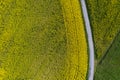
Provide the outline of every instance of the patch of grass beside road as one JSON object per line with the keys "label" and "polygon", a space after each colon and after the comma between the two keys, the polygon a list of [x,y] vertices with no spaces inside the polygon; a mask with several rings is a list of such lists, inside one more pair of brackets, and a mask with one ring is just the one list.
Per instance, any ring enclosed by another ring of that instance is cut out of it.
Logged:
{"label": "patch of grass beside road", "polygon": [[116,37],[114,41],[113,42],[113,43],[110,48],[107,52],[105,58],[100,62],[102,63],[99,63],[96,69],[95,76],[95,80],[116,80],[120,79],[120,71],[119,73],[120,69],[120,61],[119,63],[120,59],[120,32]]}
{"label": "patch of grass beside road", "polygon": [[97,58],[98,59],[100,59],[104,54],[107,50],[108,48],[111,44],[113,40],[116,35],[120,30],[120,1],[118,0],[86,0],[89,14],[91,24],[92,28],[93,35],[94,39],[95,46],[95,50]]}

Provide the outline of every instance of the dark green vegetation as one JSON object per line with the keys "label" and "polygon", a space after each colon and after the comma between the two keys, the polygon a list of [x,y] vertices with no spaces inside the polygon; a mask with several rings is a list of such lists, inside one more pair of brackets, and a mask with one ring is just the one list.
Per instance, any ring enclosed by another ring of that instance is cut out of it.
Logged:
{"label": "dark green vegetation", "polygon": [[98,65],[96,69],[95,76],[95,80],[119,80],[120,78],[120,33],[119,33],[114,40],[113,43],[110,48],[107,52],[104,58],[103,59]]}
{"label": "dark green vegetation", "polygon": [[96,59],[95,62],[96,62],[95,65],[95,80],[119,80],[120,78],[120,60],[120,28],[120,0],[86,0],[89,14],[91,24],[93,33],[95,48]]}
{"label": "dark green vegetation", "polygon": [[93,32],[94,41],[95,45],[95,50],[97,58],[98,59],[100,59],[106,52],[109,47],[112,43],[113,40],[116,35],[120,30],[120,0],[86,0],[88,8],[89,15],[90,19]]}
{"label": "dark green vegetation", "polygon": [[66,51],[66,46],[65,48],[66,42],[65,29],[62,14],[60,5],[59,0],[0,0],[0,80],[4,79],[5,80],[59,80],[63,80],[64,75],[64,71]]}

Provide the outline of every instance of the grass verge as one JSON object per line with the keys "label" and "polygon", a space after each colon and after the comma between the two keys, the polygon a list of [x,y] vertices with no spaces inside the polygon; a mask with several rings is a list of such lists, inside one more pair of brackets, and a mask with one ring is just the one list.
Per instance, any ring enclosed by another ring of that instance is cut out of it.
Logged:
{"label": "grass verge", "polygon": [[119,69],[120,63],[119,64],[120,59],[119,56],[120,58],[120,53],[119,55],[120,51],[120,48],[119,50],[120,46],[120,33],[118,33],[118,34],[114,40],[113,43],[110,48],[107,52],[106,54],[107,54],[103,60],[102,59],[101,63],[99,63],[96,69],[95,76],[95,80],[116,80],[120,79],[120,72],[119,74],[120,68]]}
{"label": "grass verge", "polygon": [[117,33],[119,32],[120,28],[120,15],[119,11],[120,13],[120,7],[119,9],[120,4],[119,0],[96,0],[98,1],[94,0],[86,0],[89,14],[91,24],[93,33],[94,40],[95,46],[95,50],[97,57],[97,59],[100,59],[104,54],[105,53],[112,42]]}

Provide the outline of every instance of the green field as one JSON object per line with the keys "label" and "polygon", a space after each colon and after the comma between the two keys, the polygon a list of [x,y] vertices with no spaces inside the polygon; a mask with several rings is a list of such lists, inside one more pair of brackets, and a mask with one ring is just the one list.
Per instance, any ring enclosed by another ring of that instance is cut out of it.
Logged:
{"label": "green field", "polygon": [[94,37],[95,49],[97,59],[100,59],[106,52],[110,45],[111,45],[114,38],[120,29],[120,0],[86,0],[89,14],[91,24],[92,28],[93,36]]}
{"label": "green field", "polygon": [[82,14],[79,1],[77,0],[0,0],[0,80],[85,80],[87,79],[88,65],[88,50],[86,36],[84,26],[84,22],[82,16]]}
{"label": "green field", "polygon": [[115,38],[113,42],[113,43],[110,48],[107,52],[103,59],[102,60],[98,65],[96,69],[95,76],[95,80],[119,80],[120,78],[120,71],[119,73],[120,69],[120,31],[119,33]]}
{"label": "green field", "polygon": [[61,10],[60,4],[58,0],[8,0],[0,0],[0,80],[51,80],[59,80],[63,79],[64,75],[64,71],[66,51],[66,46],[65,48],[66,42],[66,34],[64,24],[63,25],[64,22]]}
{"label": "green field", "polygon": [[94,80],[119,80],[120,78],[120,72],[119,74],[120,68],[120,62],[119,64],[120,58],[120,40],[120,0],[86,0],[88,9],[89,16],[92,29],[94,41],[95,49],[95,53],[96,57],[95,62],[95,75]]}

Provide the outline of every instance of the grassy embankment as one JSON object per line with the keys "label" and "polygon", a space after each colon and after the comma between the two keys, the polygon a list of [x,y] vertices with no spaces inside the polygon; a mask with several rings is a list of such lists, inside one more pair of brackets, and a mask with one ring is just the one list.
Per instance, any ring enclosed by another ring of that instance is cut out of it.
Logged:
{"label": "grassy embankment", "polygon": [[32,80],[73,80],[75,79],[80,80],[84,80],[86,79],[87,69],[87,64],[88,60],[87,55],[87,45],[85,35],[84,27],[82,17],[80,10],[79,2],[77,0],[73,0],[71,3],[70,0],[61,0],[61,4],[58,0],[7,0],[1,0],[0,3],[0,80]]}

